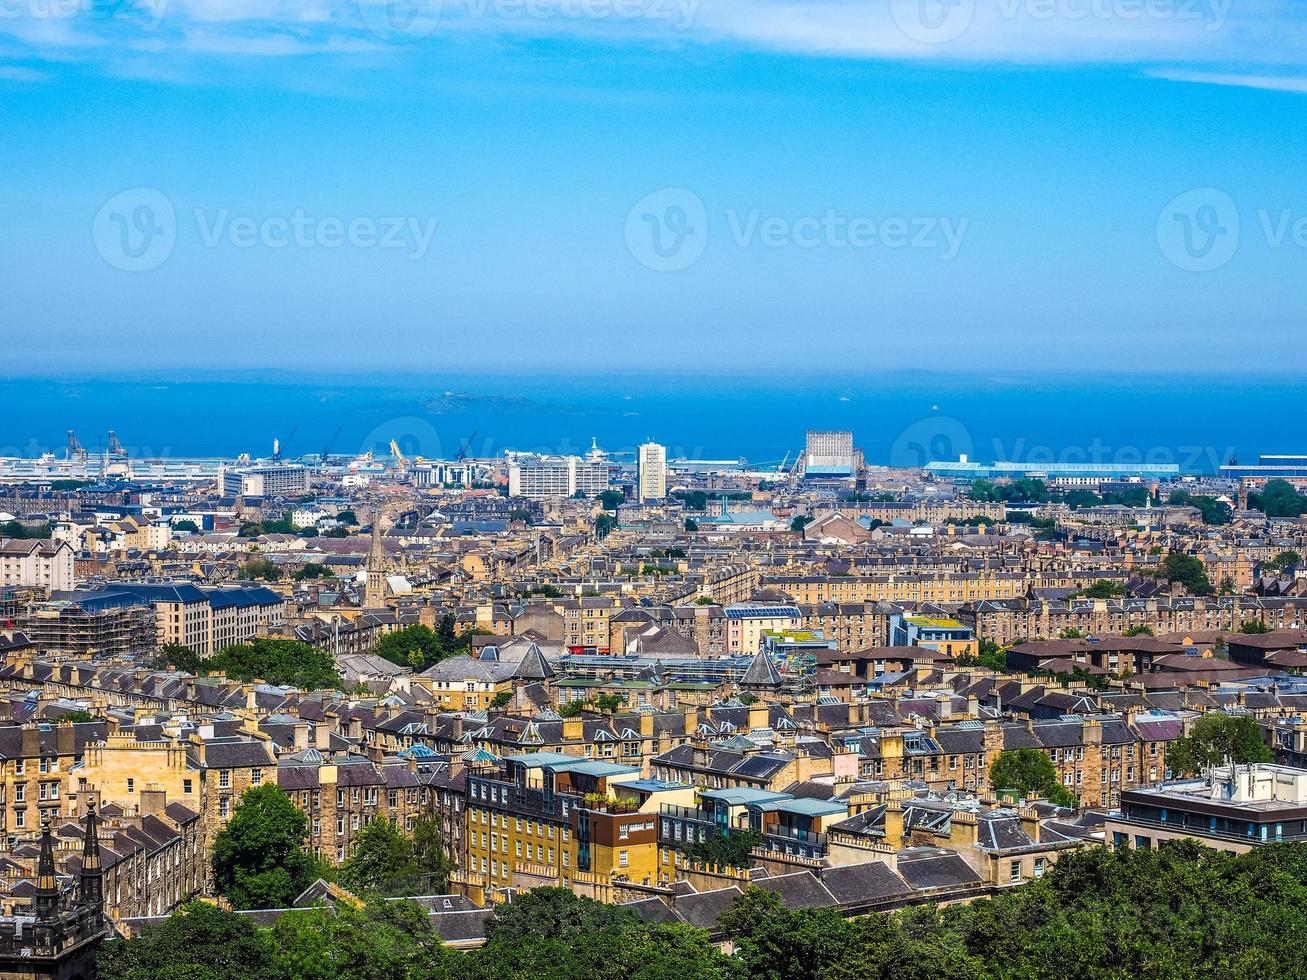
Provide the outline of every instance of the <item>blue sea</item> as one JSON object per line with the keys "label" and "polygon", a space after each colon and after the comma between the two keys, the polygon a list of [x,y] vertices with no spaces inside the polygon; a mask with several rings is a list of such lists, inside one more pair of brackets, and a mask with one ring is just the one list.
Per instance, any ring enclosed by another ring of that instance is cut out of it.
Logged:
{"label": "blue sea", "polygon": [[284,455],[384,453],[393,437],[407,454],[447,459],[465,444],[472,456],[489,457],[510,449],[565,453],[585,451],[593,440],[612,453],[630,453],[646,439],[667,444],[671,458],[746,459],[755,467],[774,467],[802,450],[807,428],[851,429],[868,463],[910,466],[966,454],[975,461],[1172,462],[1193,473],[1211,472],[1234,456],[1249,462],[1261,453],[1307,452],[1296,416],[1298,382],[1287,378],[1084,376],[1060,370],[1036,376],[975,373],[718,374],[707,364],[702,373],[679,375],[356,375],[339,377],[248,372],[162,373],[92,377],[0,377],[0,455],[35,456],[46,450],[61,453],[70,427],[90,452],[103,447],[112,428],[134,457],[267,455],[278,437]]}

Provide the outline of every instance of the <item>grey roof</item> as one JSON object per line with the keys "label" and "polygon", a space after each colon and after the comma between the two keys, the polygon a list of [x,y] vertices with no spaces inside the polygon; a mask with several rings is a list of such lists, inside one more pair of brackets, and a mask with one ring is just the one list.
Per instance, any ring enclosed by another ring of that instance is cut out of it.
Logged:
{"label": "grey roof", "polygon": [[516,679],[531,680],[545,680],[555,677],[555,672],[545,659],[538,645],[533,641],[529,646],[524,657],[513,675]]}
{"label": "grey roof", "polygon": [[742,686],[749,687],[779,687],[782,683],[782,679],[777,669],[765,651],[760,649],[743,676],[741,682]]}

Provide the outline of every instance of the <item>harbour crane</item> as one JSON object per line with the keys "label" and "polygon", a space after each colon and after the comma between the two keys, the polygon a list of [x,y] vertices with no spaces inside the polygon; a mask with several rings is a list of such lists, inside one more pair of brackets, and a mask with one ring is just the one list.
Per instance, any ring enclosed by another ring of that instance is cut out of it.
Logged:
{"label": "harbour crane", "polygon": [[118,438],[114,430],[108,430],[108,446],[106,451],[108,456],[121,459],[125,459],[129,454]]}
{"label": "harbour crane", "polygon": [[325,464],[328,458],[331,449],[341,433],[343,426],[337,429],[330,439],[324,446],[321,456],[321,460]]}
{"label": "harbour crane", "polygon": [[82,447],[73,429],[67,430],[67,457],[69,461],[74,460],[85,461],[88,455],[87,450]]}
{"label": "harbour crane", "polygon": [[455,455],[456,462],[463,462],[467,460],[469,455],[469,451],[480,430],[475,430],[460,447]]}
{"label": "harbour crane", "polygon": [[407,477],[408,471],[408,461],[402,452],[396,440],[391,438],[389,445],[392,457],[396,460],[397,467],[401,478]]}

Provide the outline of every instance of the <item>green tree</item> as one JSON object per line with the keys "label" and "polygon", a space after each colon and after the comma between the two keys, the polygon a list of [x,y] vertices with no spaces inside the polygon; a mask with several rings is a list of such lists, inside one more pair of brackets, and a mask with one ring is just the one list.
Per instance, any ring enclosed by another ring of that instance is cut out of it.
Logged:
{"label": "green tree", "polygon": [[161,923],[147,927],[139,938],[128,940],[117,939],[104,944],[99,951],[96,965],[98,980],[269,980],[282,976],[271,963],[273,948],[266,935],[257,929],[252,920],[211,904],[197,901],[186,904]]}
{"label": "green tree", "polygon": [[795,516],[790,525],[790,530],[797,533],[802,533],[808,524],[812,522],[813,518],[805,515]]}
{"label": "green tree", "polygon": [[1104,501],[1099,495],[1087,490],[1073,490],[1065,493],[1063,497],[1064,502],[1072,509],[1077,509],[1102,505]]}
{"label": "green tree", "polygon": [[752,851],[763,843],[763,839],[759,833],[749,830],[734,829],[727,835],[715,827],[709,831],[704,840],[687,843],[682,850],[692,859],[709,865],[723,867],[746,868],[753,863]]}
{"label": "green tree", "polygon": [[175,521],[171,524],[171,529],[174,531],[189,533],[199,533],[200,529],[195,521],[188,519],[184,519]]}
{"label": "green tree", "polygon": [[1242,625],[1239,632],[1246,635],[1260,635],[1272,632],[1271,628],[1268,626],[1264,620],[1250,620]]}
{"label": "green tree", "polygon": [[1261,728],[1253,717],[1245,715],[1235,716],[1210,711],[1197,721],[1188,734],[1176,740],[1168,747],[1166,761],[1169,769],[1176,775],[1190,775],[1198,773],[1209,767],[1230,762],[1237,764],[1272,762],[1274,757]]}
{"label": "green tree", "polygon": [[1056,769],[1048,756],[1033,747],[1002,751],[991,765],[989,775],[990,785],[995,790],[1013,789],[1024,796],[1037,793],[1059,806],[1076,806],[1076,799],[1060,782]]}
{"label": "green tree", "polygon": [[1168,503],[1173,505],[1194,507],[1199,510],[1204,523],[1212,525],[1224,525],[1230,523],[1232,516],[1231,508],[1225,503],[1211,496],[1199,495],[1192,495],[1187,491],[1177,489],[1168,496]]}
{"label": "green tree", "polygon": [[226,647],[214,656],[201,662],[204,668],[210,671],[221,671],[231,678],[244,681],[260,679],[275,685],[288,685],[308,690],[323,689],[340,689],[343,683],[331,654],[296,640],[264,638],[255,638],[247,642]]}
{"label": "green tree", "polygon": [[0,523],[0,539],[8,538],[13,539],[48,539],[52,532],[52,526],[49,522],[34,527],[23,524],[16,520]]}
{"label": "green tree", "polygon": [[621,491],[610,489],[602,492],[599,496],[598,500],[602,508],[608,511],[616,511],[625,501],[625,495]]}
{"label": "green tree", "polygon": [[198,654],[181,644],[167,644],[162,647],[151,663],[151,669],[158,670],[164,670],[175,669],[184,672],[199,675],[205,672],[204,661]]}
{"label": "green tree", "polygon": [[440,821],[432,815],[424,815],[416,820],[412,833],[414,858],[419,873],[423,878],[425,891],[431,894],[445,893],[449,886],[449,877],[455,869],[449,843],[444,836]]}
{"label": "green tree", "polygon": [[627,697],[623,694],[614,693],[612,694],[598,694],[594,700],[596,707],[601,711],[611,714],[616,712],[622,708],[626,703]]}
{"label": "green tree", "polygon": [[73,723],[84,723],[96,721],[96,717],[88,711],[81,709],[77,709],[64,712],[53,719],[56,724]]}
{"label": "green tree", "polygon": [[384,895],[415,894],[414,885],[419,874],[411,838],[384,816],[378,815],[369,821],[358,834],[351,854],[340,867],[338,877],[339,883],[357,894],[376,892]]}
{"label": "green tree", "polygon": [[594,525],[595,534],[600,541],[606,538],[617,526],[617,519],[609,514],[605,513],[596,518]]}
{"label": "green tree", "polygon": [[1084,637],[1084,635],[1077,627],[1067,627],[1059,633],[1058,639],[1080,639]]}
{"label": "green tree", "polygon": [[1146,624],[1140,624],[1130,628],[1125,631],[1124,635],[1128,637],[1141,636],[1141,635],[1154,636],[1155,632],[1152,627]]}
{"label": "green tree", "polygon": [[1285,571],[1301,563],[1302,559],[1301,555],[1296,551],[1292,550],[1288,550],[1279,553],[1267,562],[1267,567],[1274,571],[1281,572]]}
{"label": "green tree", "polygon": [[700,490],[692,491],[674,491],[671,496],[681,499],[687,509],[695,511],[702,511],[706,510],[708,498],[707,492]]}
{"label": "green tree", "polygon": [[437,632],[426,626],[418,624],[406,627],[384,635],[377,643],[373,653],[394,663],[420,671],[428,668],[444,659],[449,654],[446,646]]}
{"label": "green tree", "polygon": [[303,581],[321,578],[333,578],[335,573],[325,564],[307,562],[294,572],[293,579],[297,581]]}
{"label": "green tree", "polygon": [[306,980],[408,980],[445,978],[449,974],[444,962],[448,957],[425,912],[412,902],[372,901],[360,910],[341,902],[333,914],[324,909],[311,909],[284,915],[275,923],[270,936],[275,952],[272,962],[278,976]]}
{"label": "green tree", "polygon": [[786,910],[777,893],[750,886],[719,918],[719,928],[733,939],[745,975],[752,980],[815,980],[824,976],[849,951],[853,933],[838,911],[833,909]]}
{"label": "green tree", "polygon": [[1202,561],[1196,557],[1176,551],[1170,551],[1159,566],[1158,575],[1166,581],[1179,583],[1191,594],[1204,596],[1213,594],[1214,590]]}
{"label": "green tree", "polygon": [[239,576],[244,579],[259,580],[274,582],[279,581],[283,575],[283,571],[279,566],[264,558],[251,558],[239,567]]}
{"label": "green tree", "polygon": [[1006,651],[995,642],[987,639],[981,639],[979,643],[979,650],[977,655],[962,654],[955,658],[955,663],[962,667],[978,666],[998,672],[1006,671]]}
{"label": "green tree", "polygon": [[698,528],[698,521],[693,518],[686,518],[684,522],[684,530],[690,533],[697,532]]}
{"label": "green tree", "polygon": [[1307,502],[1290,483],[1282,479],[1274,479],[1268,481],[1260,494],[1249,494],[1249,506],[1253,509],[1263,511],[1268,517],[1279,518],[1293,518],[1301,516],[1307,509]]}
{"label": "green tree", "polygon": [[1125,595],[1126,589],[1124,585],[1101,578],[1078,593],[1083,597],[1097,599],[1107,599],[1120,597]]}
{"label": "green tree", "polygon": [[353,527],[359,526],[360,522],[357,516],[353,510],[348,509],[338,512],[334,519],[341,524]]}
{"label": "green tree", "polygon": [[292,803],[287,795],[276,785],[264,784],[246,790],[238,802],[230,820],[214,839],[212,856],[215,889],[238,909],[285,908],[324,871],[320,861],[305,849],[309,818]]}

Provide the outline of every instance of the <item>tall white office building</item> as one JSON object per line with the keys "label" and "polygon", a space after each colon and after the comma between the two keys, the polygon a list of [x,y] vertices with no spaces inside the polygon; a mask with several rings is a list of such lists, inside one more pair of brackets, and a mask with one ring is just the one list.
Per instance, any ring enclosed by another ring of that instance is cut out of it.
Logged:
{"label": "tall white office building", "polygon": [[587,497],[597,496],[609,488],[609,468],[606,462],[593,461],[574,456],[546,456],[531,454],[513,456],[509,463],[509,496],[539,499],[572,497],[579,493]]}
{"label": "tall white office building", "polygon": [[856,466],[852,431],[834,431],[808,430],[807,435],[805,473],[810,476],[848,476],[855,474]]}
{"label": "tall white office building", "polygon": [[667,495],[667,485],[666,446],[650,442],[639,446],[637,499],[641,503],[648,501],[665,499]]}

